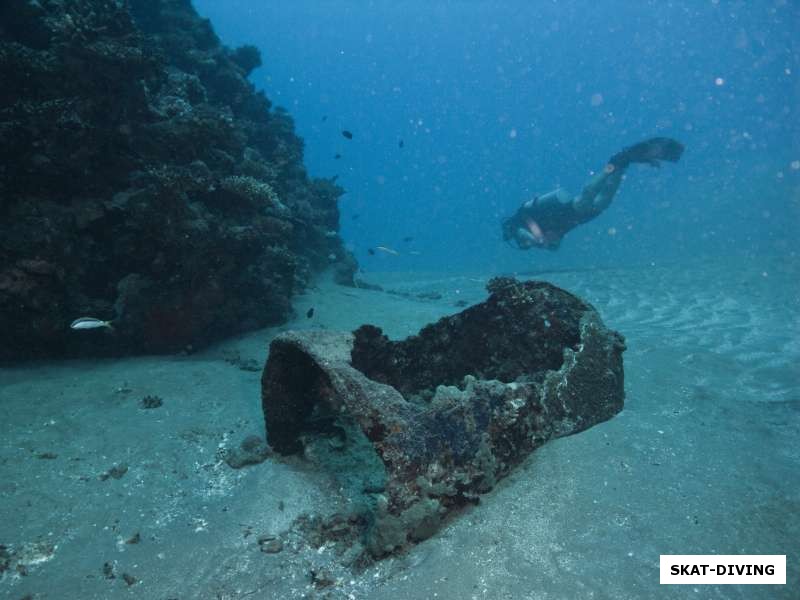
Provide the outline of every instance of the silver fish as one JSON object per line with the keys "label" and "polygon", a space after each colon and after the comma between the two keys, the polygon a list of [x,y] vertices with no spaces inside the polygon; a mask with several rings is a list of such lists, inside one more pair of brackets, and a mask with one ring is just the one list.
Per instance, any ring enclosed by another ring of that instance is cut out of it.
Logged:
{"label": "silver fish", "polygon": [[113,329],[111,322],[89,317],[83,317],[75,320],[71,323],[70,328],[74,330],[80,330],[102,328],[104,327],[109,329]]}

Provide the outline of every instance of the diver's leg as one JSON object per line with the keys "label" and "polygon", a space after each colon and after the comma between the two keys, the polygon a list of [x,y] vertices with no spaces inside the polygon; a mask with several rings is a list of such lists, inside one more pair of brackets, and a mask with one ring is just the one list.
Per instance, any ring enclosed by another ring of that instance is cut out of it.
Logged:
{"label": "diver's leg", "polygon": [[585,218],[592,218],[603,212],[611,203],[621,183],[622,178],[625,168],[616,168],[609,163],[603,170],[592,178],[585,186],[580,195],[573,200],[573,207],[579,215]]}

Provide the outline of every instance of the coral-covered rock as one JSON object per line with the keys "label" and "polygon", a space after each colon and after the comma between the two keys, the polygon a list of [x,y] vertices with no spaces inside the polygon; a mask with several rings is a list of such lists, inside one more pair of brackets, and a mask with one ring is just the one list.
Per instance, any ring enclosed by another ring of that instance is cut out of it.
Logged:
{"label": "coral-covered rock", "polygon": [[316,437],[333,432],[355,438],[352,448],[370,446],[381,462],[367,487],[376,492],[362,536],[372,556],[381,556],[431,535],[449,514],[491,488],[534,449],[552,438],[577,432],[608,419],[622,409],[624,395],[622,354],[626,346],[621,335],[606,328],[592,306],[548,283],[496,279],[489,283],[489,300],[423,328],[418,334],[401,341],[389,341],[376,326],[363,326],[351,334],[326,331],[288,332],[273,340],[262,378],[262,400],[269,442],[273,449],[284,454],[297,452]]}
{"label": "coral-covered rock", "polygon": [[[287,318],[291,296],[337,256],[346,281],[355,264],[338,239],[338,199],[343,190],[330,181],[309,179],[303,166],[303,145],[287,112],[275,108],[246,78],[261,62],[257,49],[247,45],[234,51],[222,46],[207,20],[199,18],[188,0],[4,0],[0,5],[0,189],[0,326],[10,341],[0,348],[0,359],[174,351]],[[114,331],[71,332],[69,322],[86,315],[114,321]]]}

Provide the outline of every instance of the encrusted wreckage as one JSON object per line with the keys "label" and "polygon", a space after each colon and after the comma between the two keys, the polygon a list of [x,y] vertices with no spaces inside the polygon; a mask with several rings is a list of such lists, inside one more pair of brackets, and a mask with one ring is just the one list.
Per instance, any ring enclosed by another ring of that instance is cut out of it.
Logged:
{"label": "encrusted wreckage", "polygon": [[431,536],[449,514],[488,491],[533,450],[552,438],[576,433],[613,416],[623,408],[623,336],[605,327],[595,309],[580,299],[548,283],[499,278],[489,282],[490,298],[457,314],[442,319],[403,341],[390,341],[376,326],[364,325],[352,333],[324,331],[287,332],[273,340],[262,380],[262,398],[269,443],[280,454],[296,453],[315,438],[333,432],[347,436],[352,448],[367,448],[381,459],[374,461],[379,472],[365,489],[367,519],[360,519],[362,543],[373,557],[380,557]]}

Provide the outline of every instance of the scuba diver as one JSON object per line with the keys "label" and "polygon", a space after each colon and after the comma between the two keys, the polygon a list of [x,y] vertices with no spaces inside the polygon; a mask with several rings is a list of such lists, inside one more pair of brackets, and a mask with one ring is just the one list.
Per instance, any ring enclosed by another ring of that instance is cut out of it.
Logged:
{"label": "scuba diver", "polygon": [[590,180],[579,195],[573,198],[561,188],[526,201],[513,215],[502,223],[503,239],[520,249],[541,248],[555,251],[568,231],[595,218],[609,206],[619,187],[625,171],[631,163],[646,163],[659,168],[661,160],[677,162],[685,149],[682,144],[670,138],[656,137],[628,147],[611,157],[603,170]]}

